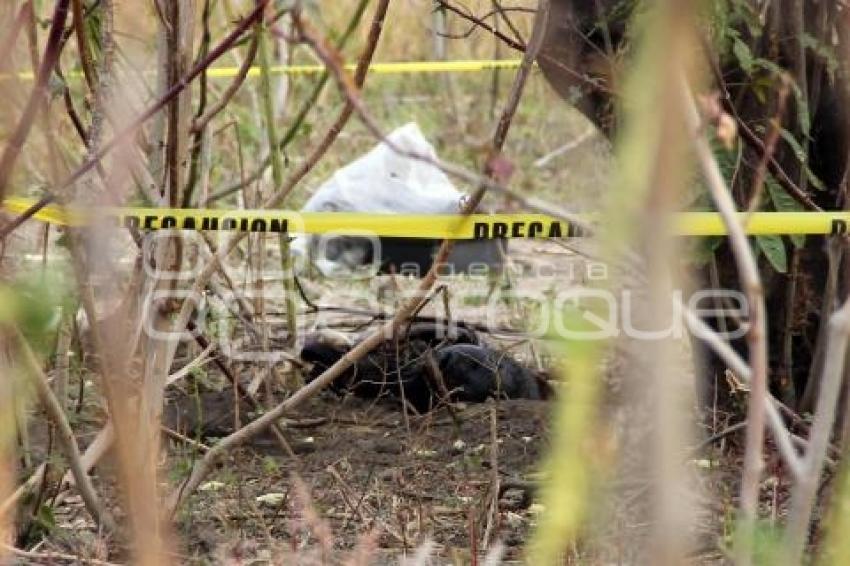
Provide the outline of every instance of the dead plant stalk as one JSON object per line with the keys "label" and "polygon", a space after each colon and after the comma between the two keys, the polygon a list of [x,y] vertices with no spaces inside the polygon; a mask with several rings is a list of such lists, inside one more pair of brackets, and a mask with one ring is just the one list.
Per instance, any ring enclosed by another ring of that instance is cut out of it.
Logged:
{"label": "dead plant stalk", "polygon": [[790,510],[787,525],[785,560],[787,564],[800,564],[808,537],[810,520],[823,468],[828,457],[829,440],[836,420],[836,408],[844,375],[845,360],[850,336],[850,298],[829,319],[827,350],[821,381],[821,385],[807,449],[803,461],[803,472],[793,490]]}
{"label": "dead plant stalk", "polygon": [[710,145],[702,130],[703,124],[688,85],[682,80],[680,91],[698,162],[702,168],[708,188],[726,227],[742,285],[749,304],[750,314],[750,327],[747,334],[747,340],[752,376],[747,414],[746,448],[740,498],[744,532],[740,560],[749,563],[749,544],[754,523],[757,517],[764,437],[765,407],[767,396],[767,342],[765,316],[764,296],[757,264],[743,227],[737,218],[735,205]]}
{"label": "dead plant stalk", "polygon": [[33,380],[38,397],[49,418],[57,428],[59,443],[67,459],[77,487],[88,510],[96,522],[111,532],[115,531],[115,523],[97,493],[82,463],[80,452],[73,431],[59,402],[56,398],[51,388],[47,377],[42,370],[41,364],[24,337],[17,328],[12,328],[11,332],[16,343],[20,358]]}
{"label": "dead plant stalk", "polygon": [[[262,16],[265,6],[270,0],[257,0],[256,7],[244,18],[239,23],[233,31],[213,49],[185,75],[179,78],[171,88],[129,124],[117,133],[84,161],[80,166],[26,211],[0,229],[0,241],[40,210],[64,195],[64,191],[78,181],[91,170],[96,167],[107,154],[127,140],[133,138],[145,122],[157,114],[182,92],[207,68],[229,50],[248,29]],[[4,195],[5,182],[0,174],[0,200]],[[11,142],[6,151],[12,151]]]}

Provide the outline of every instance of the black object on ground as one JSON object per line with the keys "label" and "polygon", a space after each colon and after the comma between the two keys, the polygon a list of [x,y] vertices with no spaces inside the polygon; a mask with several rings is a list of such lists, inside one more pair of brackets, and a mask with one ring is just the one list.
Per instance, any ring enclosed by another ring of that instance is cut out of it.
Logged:
{"label": "black object on ground", "polygon": [[[456,329],[453,334],[438,325],[418,324],[412,326],[407,334],[402,333],[398,340],[388,340],[340,375],[330,387],[337,394],[351,392],[358,396],[368,398],[392,397],[407,402],[421,414],[445,402],[481,403],[490,398],[545,400],[551,397],[552,392],[542,373],[523,366],[509,355],[479,343],[477,334],[465,329]],[[308,377],[310,381],[318,377],[353,347],[337,335],[318,333],[307,337],[300,359],[313,365]]]}

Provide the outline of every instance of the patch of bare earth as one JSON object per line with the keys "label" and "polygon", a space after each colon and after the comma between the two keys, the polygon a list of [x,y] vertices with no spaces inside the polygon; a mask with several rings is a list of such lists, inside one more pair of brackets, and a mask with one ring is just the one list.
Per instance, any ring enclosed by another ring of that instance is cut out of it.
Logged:
{"label": "patch of bare earth", "polygon": [[[508,546],[507,556],[517,556],[534,520],[532,504],[535,466],[545,449],[548,403],[531,401],[504,401],[438,410],[426,415],[404,418],[397,405],[390,401],[366,401],[352,397],[340,401],[329,393],[302,410],[311,420],[320,414],[327,419],[305,428],[297,423],[284,431],[296,457],[285,456],[272,437],[264,436],[233,454],[190,501],[180,520],[186,555],[195,559],[249,552],[258,559],[329,543],[334,551],[354,548],[369,531],[376,531],[375,543],[381,554],[394,555],[410,552],[428,538],[436,544],[435,551],[444,556],[469,555],[471,549],[481,549],[486,534],[490,541],[501,540]],[[321,529],[305,520],[307,504],[327,525],[331,538],[321,541]],[[493,493],[495,449],[501,489]],[[187,458],[184,446],[175,446],[175,461]],[[301,480],[310,496],[306,502],[296,487]],[[494,415],[496,427],[490,426]]]}

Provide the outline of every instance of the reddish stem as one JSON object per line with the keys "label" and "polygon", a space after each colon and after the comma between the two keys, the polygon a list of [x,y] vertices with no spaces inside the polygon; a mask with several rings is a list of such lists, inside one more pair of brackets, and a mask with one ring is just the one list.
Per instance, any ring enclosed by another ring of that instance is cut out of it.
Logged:
{"label": "reddish stem", "polygon": [[30,132],[47,93],[47,84],[51,73],[55,66],[61,51],[61,42],[64,30],[64,26],[68,11],[69,0],[57,0],[44,54],[38,72],[35,84],[23,113],[0,159],[0,203],[4,199],[9,180],[14,169],[15,163]]}
{"label": "reddish stem", "polygon": [[[253,26],[256,20],[262,17],[264,9],[269,0],[257,0],[255,9],[240,22],[238,26],[185,76],[181,78],[158,100],[130,124],[118,133],[93,154],[69,176],[18,217],[0,230],[0,241],[44,207],[57,199],[57,194],[77,181],[100,162],[105,155],[138,131],[142,124],[159,112],[177,96],[199,75],[233,46],[246,30]],[[4,183],[0,182],[0,202],[2,202]],[[67,9],[67,0],[64,1]]]}

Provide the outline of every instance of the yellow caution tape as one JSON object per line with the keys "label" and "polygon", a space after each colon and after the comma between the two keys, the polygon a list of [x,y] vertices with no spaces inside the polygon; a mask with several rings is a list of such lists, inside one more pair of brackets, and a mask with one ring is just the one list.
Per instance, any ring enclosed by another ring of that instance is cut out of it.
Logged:
{"label": "yellow caution tape", "polygon": [[[34,219],[61,225],[83,225],[94,222],[103,222],[116,226],[133,227],[143,230],[173,229],[219,231],[237,231],[312,234],[362,235],[435,239],[552,238],[583,236],[583,231],[578,225],[540,214],[476,214],[472,215],[390,214],[335,212],[304,212],[284,210],[240,210],[141,208],[114,208],[82,209],[50,204],[35,214]],[[749,235],[845,234],[850,226],[850,212],[763,212],[751,214],[745,228]],[[683,212],[675,216],[674,229],[676,234],[683,236],[721,236],[727,234],[720,215],[712,212]],[[34,204],[35,200],[12,197],[5,200],[2,206],[10,213],[21,214]],[[743,221],[747,218],[742,213],[739,218]]]}
{"label": "yellow caution tape", "polygon": [[[476,72],[499,69],[514,69],[520,67],[521,59],[509,59],[504,60],[471,60],[437,61],[383,62],[372,63],[369,68],[371,73],[384,74],[400,74]],[[284,65],[270,67],[270,75],[313,75],[321,73],[327,69],[324,65]],[[207,76],[211,78],[233,78],[239,73],[239,67],[212,67],[207,70]],[[34,72],[22,72],[17,74],[17,79],[25,81],[32,81],[34,77]],[[253,66],[249,68],[247,77],[255,77],[260,75],[261,71],[260,67]],[[80,71],[66,73],[66,77],[78,79],[83,76]],[[345,69],[349,71],[355,71],[356,64],[346,64]],[[9,74],[0,75],[0,80],[9,79]]]}

